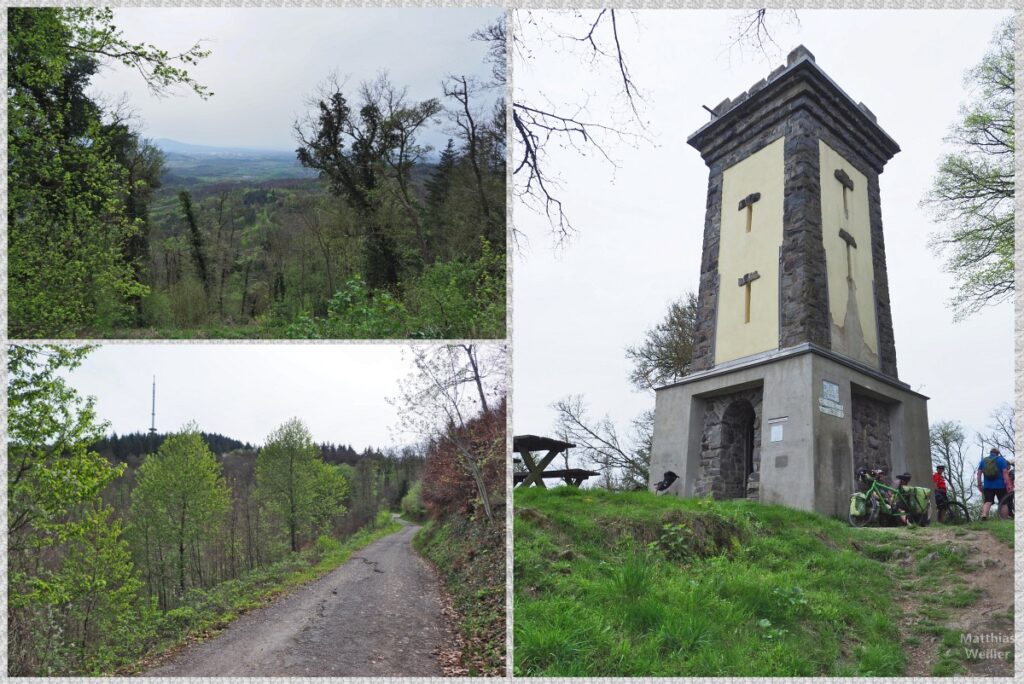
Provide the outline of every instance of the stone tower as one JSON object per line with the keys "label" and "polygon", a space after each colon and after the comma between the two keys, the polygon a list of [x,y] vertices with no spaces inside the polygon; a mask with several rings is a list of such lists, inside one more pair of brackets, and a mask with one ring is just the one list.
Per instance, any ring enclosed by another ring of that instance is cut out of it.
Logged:
{"label": "stone tower", "polygon": [[688,138],[710,168],[693,360],[688,376],[657,391],[651,482],[673,470],[680,478],[668,491],[678,495],[757,499],[844,516],[857,466],[882,467],[888,476],[909,470],[915,484],[928,484],[930,472],[926,399],[898,379],[881,218],[879,174],[899,149],[866,106],[851,99],[817,65],[812,54],[801,45],[789,55],[786,63],[733,100],[727,99],[714,108],[711,120]]}

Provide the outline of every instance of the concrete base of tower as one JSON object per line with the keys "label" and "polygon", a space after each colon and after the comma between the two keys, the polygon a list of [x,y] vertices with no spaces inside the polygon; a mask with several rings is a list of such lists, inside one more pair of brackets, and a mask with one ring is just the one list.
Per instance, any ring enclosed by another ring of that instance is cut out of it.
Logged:
{"label": "concrete base of tower", "polygon": [[718,499],[747,498],[845,518],[850,494],[857,488],[853,474],[858,467],[882,468],[889,483],[897,473],[910,472],[912,485],[930,486],[931,466],[926,397],[911,390],[908,385],[815,345],[807,344],[746,358],[693,375],[657,390],[654,433],[650,470],[651,486],[671,470],[679,478],[666,492],[680,496],[711,496]]}

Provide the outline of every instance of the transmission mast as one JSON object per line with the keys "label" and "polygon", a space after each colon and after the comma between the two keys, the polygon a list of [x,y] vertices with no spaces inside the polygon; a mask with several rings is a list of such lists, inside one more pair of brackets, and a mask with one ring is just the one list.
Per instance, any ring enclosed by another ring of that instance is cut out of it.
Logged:
{"label": "transmission mast", "polygon": [[156,434],[155,421],[155,393],[156,389],[155,380],[155,374],[153,378],[152,391],[152,401],[151,422],[151,426],[149,430],[149,434]]}

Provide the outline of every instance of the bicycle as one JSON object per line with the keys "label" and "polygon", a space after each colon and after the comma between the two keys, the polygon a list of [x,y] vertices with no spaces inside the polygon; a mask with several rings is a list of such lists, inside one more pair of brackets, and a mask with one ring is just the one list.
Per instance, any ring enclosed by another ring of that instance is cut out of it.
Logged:
{"label": "bicycle", "polygon": [[930,496],[922,506],[908,496],[910,492],[883,484],[880,480],[881,471],[877,470],[872,471],[865,468],[859,468],[856,474],[859,481],[870,483],[867,492],[856,492],[851,497],[848,519],[853,527],[863,527],[876,522],[884,522],[906,515],[908,521],[925,527],[930,521]]}
{"label": "bicycle", "polygon": [[970,515],[965,505],[953,498],[947,493],[944,501],[940,501],[936,496],[936,508],[944,513],[943,520],[943,524],[954,525],[965,524],[970,522]]}

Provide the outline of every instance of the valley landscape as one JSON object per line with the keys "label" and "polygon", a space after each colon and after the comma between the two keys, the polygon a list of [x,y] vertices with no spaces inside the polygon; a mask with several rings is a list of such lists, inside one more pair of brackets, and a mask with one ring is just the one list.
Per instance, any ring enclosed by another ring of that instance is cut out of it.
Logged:
{"label": "valley landscape", "polygon": [[[13,338],[153,337],[388,338],[499,338],[505,335],[505,238],[504,28],[501,13],[459,20],[463,53],[475,51],[475,60],[464,64],[433,58],[439,71],[407,85],[388,69],[409,73],[407,55],[358,56],[374,68],[339,76],[338,64],[347,62],[346,44],[329,43],[329,53],[315,55],[319,76],[284,110],[251,98],[237,75],[241,35],[203,36],[203,11],[186,16],[175,29],[195,28],[195,43],[178,54],[136,39],[161,43],[158,22],[138,22],[141,10],[15,9],[9,10],[11,204],[9,208],[10,332]],[[176,110],[202,139],[236,137],[241,126],[255,145],[207,144],[158,134],[164,129],[187,131],[177,119],[154,125],[147,120]],[[242,24],[264,28],[275,22],[270,12],[238,12]],[[116,89],[143,82],[147,91],[115,100]],[[405,15],[379,20],[397,26],[419,25]],[[457,15],[438,11],[429,20],[442,23]],[[137,29],[129,40],[120,22]],[[278,15],[303,26],[299,15]],[[321,15],[335,22],[345,14]]]}

